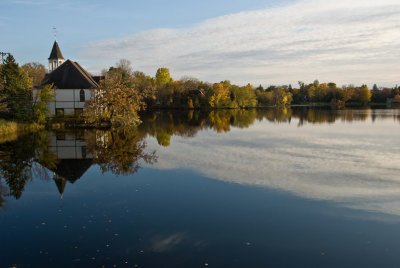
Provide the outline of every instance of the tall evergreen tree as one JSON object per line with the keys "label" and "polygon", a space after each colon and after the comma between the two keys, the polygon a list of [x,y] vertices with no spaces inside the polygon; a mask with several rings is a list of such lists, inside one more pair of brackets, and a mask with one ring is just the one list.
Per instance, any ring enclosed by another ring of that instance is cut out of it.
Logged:
{"label": "tall evergreen tree", "polygon": [[14,57],[10,54],[6,59],[4,64],[1,69],[0,86],[1,91],[0,94],[0,100],[2,97],[7,104],[8,111],[5,114],[6,117],[13,120],[22,121],[31,121],[33,117],[32,102],[31,97],[31,93],[30,89],[32,85],[32,79],[28,76],[27,72],[22,69],[18,65],[15,61]]}

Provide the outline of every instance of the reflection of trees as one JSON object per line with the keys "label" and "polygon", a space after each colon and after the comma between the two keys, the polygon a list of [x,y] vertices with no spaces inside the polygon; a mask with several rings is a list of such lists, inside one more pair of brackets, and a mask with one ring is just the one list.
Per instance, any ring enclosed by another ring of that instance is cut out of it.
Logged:
{"label": "reflection of trees", "polygon": [[42,165],[36,169],[41,178],[47,175],[44,169],[44,167],[45,167],[51,170],[55,169],[58,162],[59,161],[56,154],[53,151],[49,150],[48,146],[50,142],[50,138],[47,132],[43,131],[41,131],[35,135],[36,141],[36,161]]}
{"label": "reflection of trees", "polygon": [[118,175],[122,174],[123,175],[134,174],[140,169],[140,160],[145,162],[151,164],[157,161],[157,157],[154,152],[150,153],[146,153],[145,150],[146,144],[143,138],[135,128],[130,128],[128,129],[120,129],[109,131],[97,131],[91,134],[96,136],[88,137],[88,150],[96,156],[94,163],[99,165],[103,173],[108,171]]}
{"label": "reflection of trees", "polygon": [[367,120],[371,114],[369,108],[367,107],[362,110],[358,110],[346,109],[340,110],[325,108],[313,108],[305,107],[293,109],[293,118],[299,118],[299,127],[305,123],[317,124],[330,123],[328,124],[334,123],[339,120],[342,122],[363,121]]}
{"label": "reflection of trees", "polygon": [[155,137],[160,145],[165,146],[169,146],[170,142],[170,138],[174,135],[185,137],[194,137],[199,130],[206,129],[212,129],[219,133],[230,131],[230,126],[242,128],[246,128],[253,124],[258,115],[257,110],[252,109],[248,110],[240,109],[235,109],[233,110],[223,110],[201,111],[196,110],[180,111],[169,111],[148,113],[143,115],[142,116],[143,123],[138,128],[139,131],[143,136],[148,135]]}
{"label": "reflection of trees", "polygon": [[32,178],[31,168],[32,166],[35,148],[35,140],[33,135],[26,135],[17,141],[0,144],[0,175],[5,181],[9,189],[9,194],[17,199],[20,198],[25,186],[26,182]]}
{"label": "reflection of trees", "polygon": [[206,112],[195,111],[191,110],[192,111],[171,111],[148,113],[142,115],[143,122],[138,128],[139,133],[143,136],[149,135],[156,138],[159,144],[163,146],[169,146],[172,135],[178,135],[184,137],[194,137],[198,131],[204,128],[205,121],[208,113]]}
{"label": "reflection of trees", "polygon": [[[48,150],[47,146],[49,142],[48,136],[45,131],[44,131],[33,134],[25,135],[17,140],[0,144],[0,177],[5,180],[9,190],[9,195],[19,199],[27,182],[32,179],[33,175],[42,178],[48,178],[47,173],[43,166],[54,166],[57,160],[56,156]],[[39,166],[35,161],[35,159],[41,164]]]}
{"label": "reflection of trees", "polygon": [[[291,120],[298,119],[298,125],[332,123],[338,120],[342,122],[365,121],[370,117],[374,120],[391,118],[400,122],[400,109],[389,110],[355,110],[349,109],[337,110],[325,108],[296,107],[291,109],[283,107],[275,109],[243,109],[202,111],[196,110],[180,111],[176,110],[149,112],[141,115],[143,123],[135,128],[113,130],[109,131],[75,131],[70,141],[80,141],[75,153],[80,151],[81,159],[57,159],[57,154],[49,147],[50,137],[49,132],[41,132],[24,136],[14,141],[10,141],[0,144],[0,178],[4,179],[3,186],[0,185],[0,206],[4,201],[4,197],[8,195],[18,199],[21,195],[27,182],[34,177],[50,180],[49,170],[54,171],[54,179],[63,179],[57,182],[61,193],[66,181],[73,182],[81,177],[92,164],[98,164],[103,172],[110,172],[123,175],[132,174],[138,171],[141,163],[153,163],[158,160],[155,152],[146,152],[145,138],[149,136],[156,138],[159,144],[163,146],[169,146],[171,142],[171,137],[175,135],[192,139],[200,130],[210,130],[218,132],[229,132],[232,127],[245,128],[249,127],[257,120],[264,120],[274,123],[291,123]],[[65,139],[65,135],[56,135],[53,139],[57,137],[61,140]]]}
{"label": "reflection of trees", "polygon": [[270,109],[263,109],[257,110],[258,114],[257,118],[260,120],[264,119],[264,118],[271,122],[281,123],[284,122],[290,122],[290,121],[292,117],[292,109],[284,107],[276,107],[278,108]]}
{"label": "reflection of trees", "polygon": [[[73,182],[81,177],[92,164],[98,164],[103,172],[109,171],[115,174],[132,174],[138,171],[141,161],[148,163],[154,163],[157,159],[155,152],[147,153],[145,151],[146,144],[144,140],[144,135],[140,134],[134,127],[130,129],[122,129],[110,131],[87,131],[82,135],[75,135],[75,139],[68,140],[74,142],[79,141],[78,147],[86,152],[76,159],[67,158],[65,159],[57,159],[57,153],[49,145],[51,132],[41,132],[24,136],[14,141],[0,144],[0,179],[4,179],[5,185],[7,185],[8,190],[6,195],[12,196],[17,199],[21,197],[27,182],[35,178],[50,180],[49,171],[54,172],[54,179],[62,194],[63,189],[67,180]],[[3,195],[2,194],[5,189],[0,184],[0,207],[3,202]],[[63,154],[67,151],[59,152]]]}
{"label": "reflection of trees", "polygon": [[220,133],[224,132],[228,132],[230,131],[231,119],[231,110],[214,110],[216,111],[211,111],[209,114],[208,122],[207,122],[209,126],[213,128],[216,132]]}
{"label": "reflection of trees", "polygon": [[[163,146],[169,146],[171,137],[174,135],[185,137],[194,137],[198,131],[205,129],[211,129],[219,133],[231,131],[231,127],[246,128],[251,126],[255,120],[267,120],[274,123],[290,123],[294,119],[298,119],[298,127],[308,123],[312,124],[333,123],[339,120],[343,122],[364,121],[368,119],[370,115],[375,117],[373,118],[386,117],[381,114],[372,112],[367,108],[363,110],[357,110],[347,109],[339,110],[328,108],[298,107],[293,108],[281,107],[276,108],[258,109],[229,109],[206,111],[191,110],[185,111],[170,111],[148,112],[142,116],[143,123],[138,128],[139,132],[144,136],[149,135],[156,138],[159,144]],[[394,112],[394,116],[400,123],[400,112]]]}
{"label": "reflection of trees", "polygon": [[2,207],[5,201],[3,197],[5,194],[5,189],[3,187],[1,180],[0,181],[0,207]]}

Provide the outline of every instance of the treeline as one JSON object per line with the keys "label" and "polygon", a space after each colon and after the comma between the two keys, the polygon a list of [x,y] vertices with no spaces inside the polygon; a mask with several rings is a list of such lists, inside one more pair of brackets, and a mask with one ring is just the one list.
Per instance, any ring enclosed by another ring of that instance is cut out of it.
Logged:
{"label": "treeline", "polygon": [[400,89],[396,86],[395,88],[382,90],[376,89],[371,90],[365,85],[358,87],[351,85],[338,88],[335,83],[320,83],[316,81],[308,85],[299,81],[299,87],[294,89],[291,85],[285,86],[270,86],[264,89],[261,85],[257,88],[249,84],[245,86],[239,86],[232,84],[228,81],[223,81],[216,83],[207,83],[191,77],[185,77],[179,80],[172,79],[168,68],[159,68],[153,78],[139,71],[133,72],[129,60],[121,60],[115,66],[103,72],[104,80],[100,82],[100,86],[97,90],[96,98],[88,102],[86,111],[86,120],[91,123],[110,121],[112,125],[131,124],[137,123],[139,118],[137,114],[140,110],[156,108],[199,109],[207,110],[214,109],[228,109],[258,107],[275,106],[283,107],[293,104],[303,104],[307,105],[316,103],[325,104],[338,108],[344,107],[348,104],[357,105],[368,105],[371,101],[384,104],[388,98],[400,102]]}
{"label": "treeline", "polygon": [[[295,89],[290,85],[262,87],[255,87],[249,84],[242,86],[235,85],[226,80],[216,83],[208,83],[188,76],[178,80],[172,79],[168,68],[159,68],[154,77],[132,70],[129,60],[120,60],[117,64],[102,73],[103,79],[91,98],[87,103],[83,120],[87,123],[94,124],[107,122],[114,126],[137,124],[139,120],[138,112],[143,110],[156,108],[179,109],[228,109],[258,107],[275,106],[283,107],[293,104],[309,105],[318,103],[341,109],[347,105],[366,105],[371,103],[385,103],[389,100],[400,103],[400,87],[380,89],[375,85],[371,91],[366,85],[358,86],[350,85],[339,87],[334,83],[320,83],[316,81],[307,85],[300,81]],[[20,67],[10,54],[4,65],[0,66],[0,117],[16,121],[45,123],[49,112],[45,104],[53,99],[51,84],[43,87],[38,95],[33,98],[31,88],[39,88],[46,71],[43,65],[35,63],[30,63]]]}
{"label": "treeline", "polygon": [[400,102],[400,87],[378,89],[375,83],[372,91],[365,85],[360,86],[348,85],[343,86],[340,88],[334,83],[319,83],[317,80],[312,83],[307,85],[303,82],[299,82],[299,88],[292,89],[289,85],[289,90],[292,94],[294,104],[321,103],[328,103],[331,105],[338,107],[343,107],[347,104],[357,105],[366,105],[370,103],[385,103],[391,99],[395,102]]}
{"label": "treeline", "polygon": [[372,91],[366,85],[358,86],[351,85],[339,87],[334,83],[319,83],[318,81],[308,84],[300,82],[297,88],[293,88],[291,85],[283,86],[255,87],[249,84],[245,86],[239,86],[232,84],[228,81],[223,81],[216,83],[207,83],[191,77],[185,77],[179,80],[171,79],[168,67],[158,69],[155,77],[148,76],[141,72],[132,72],[129,61],[125,60],[121,60],[116,67],[112,67],[105,74],[106,79],[113,77],[110,73],[118,73],[127,80],[134,81],[129,85],[143,96],[142,100],[147,108],[159,107],[164,108],[212,109],[219,108],[242,108],[266,106],[283,106],[294,104],[324,103],[338,107],[342,107],[349,103],[353,104],[365,105],[372,102],[379,103],[384,103],[389,99],[396,101],[400,101],[400,88],[380,89],[375,85]]}

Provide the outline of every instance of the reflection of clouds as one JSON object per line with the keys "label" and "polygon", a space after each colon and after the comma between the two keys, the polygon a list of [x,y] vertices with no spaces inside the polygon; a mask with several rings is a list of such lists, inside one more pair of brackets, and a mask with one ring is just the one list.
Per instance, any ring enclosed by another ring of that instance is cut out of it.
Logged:
{"label": "reflection of clouds", "polygon": [[176,233],[171,235],[165,236],[158,236],[153,238],[151,244],[151,250],[155,252],[162,253],[167,252],[171,250],[175,247],[179,245],[186,238],[185,234],[181,233]]}
{"label": "reflection of clouds", "polygon": [[152,138],[148,140],[149,149],[156,149],[160,160],[155,166],[161,169],[184,168],[193,169],[209,177],[229,182],[262,186],[285,190],[306,198],[334,201],[348,207],[367,210],[371,210],[400,215],[400,145],[396,142],[400,133],[398,126],[392,122],[380,121],[373,124],[369,122],[349,124],[339,122],[333,125],[306,126],[302,128],[296,128],[297,122],[289,124],[273,124],[263,121],[255,124],[248,129],[242,130],[233,128],[231,132],[224,134],[219,134],[209,131],[200,132],[194,139],[184,139],[175,136],[171,141],[171,146],[167,148],[160,148]]}

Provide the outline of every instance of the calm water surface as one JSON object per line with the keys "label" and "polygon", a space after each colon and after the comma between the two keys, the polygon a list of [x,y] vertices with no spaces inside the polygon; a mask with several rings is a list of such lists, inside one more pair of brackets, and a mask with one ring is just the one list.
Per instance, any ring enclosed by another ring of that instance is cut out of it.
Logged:
{"label": "calm water surface", "polygon": [[0,267],[273,267],[400,267],[400,109],[335,110],[298,108],[299,109],[201,112],[160,112],[143,115],[143,124],[134,129],[114,131],[86,130],[43,132],[13,140],[3,140],[0,146]]}

